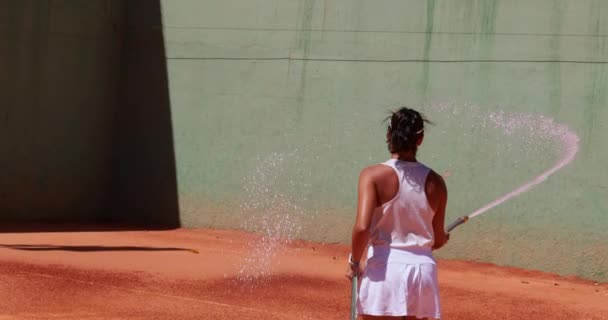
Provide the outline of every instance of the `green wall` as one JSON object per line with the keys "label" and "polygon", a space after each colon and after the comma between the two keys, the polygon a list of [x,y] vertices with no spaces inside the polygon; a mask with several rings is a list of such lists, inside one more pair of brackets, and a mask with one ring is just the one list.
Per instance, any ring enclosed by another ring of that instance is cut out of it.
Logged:
{"label": "green wall", "polygon": [[531,191],[475,219],[454,233],[449,247],[441,251],[440,257],[476,260],[608,280],[608,245],[605,235],[608,222],[607,124],[608,2],[600,0],[562,1],[555,0],[453,1],[391,0],[369,1],[323,0],[161,1],[175,145],[181,219],[184,225],[250,229],[316,240],[348,242],[355,211],[357,173],[362,167],[387,159],[382,122],[387,110],[404,104],[420,108],[437,124],[429,130],[419,158],[439,172],[449,171],[449,220],[470,212],[505,193],[552,165],[557,160],[559,144],[534,136],[533,123],[524,131],[509,135],[479,125],[493,113],[519,114],[549,117],[570,127],[581,139],[575,161]]}
{"label": "green wall", "polygon": [[121,39],[118,25],[122,24],[123,12],[121,1],[76,1],[1,0],[0,5],[0,82],[0,148],[1,152],[0,209],[3,219],[46,220],[90,218],[100,214],[108,195],[114,110],[117,99]]}

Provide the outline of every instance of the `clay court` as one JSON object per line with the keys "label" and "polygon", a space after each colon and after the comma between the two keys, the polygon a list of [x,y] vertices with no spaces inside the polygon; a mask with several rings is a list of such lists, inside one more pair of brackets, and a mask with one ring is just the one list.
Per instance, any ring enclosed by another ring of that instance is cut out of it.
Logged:
{"label": "clay court", "polygon": [[[347,319],[349,315],[350,286],[344,275],[348,247],[340,245],[300,242],[281,244],[271,256],[267,272],[254,280],[241,276],[256,266],[247,267],[247,263],[267,263],[251,256],[246,248],[260,239],[249,233],[203,229],[179,229],[168,231],[135,231],[12,233],[0,233],[0,319],[303,319]],[[440,261],[440,281],[445,319],[608,319],[608,285],[536,272],[494,266],[489,264],[455,261]]]}

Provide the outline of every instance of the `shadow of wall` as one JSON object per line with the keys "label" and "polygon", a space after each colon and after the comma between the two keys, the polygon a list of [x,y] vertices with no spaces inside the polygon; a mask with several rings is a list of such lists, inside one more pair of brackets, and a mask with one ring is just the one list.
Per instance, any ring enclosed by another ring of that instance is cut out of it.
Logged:
{"label": "shadow of wall", "polygon": [[0,220],[41,221],[94,220],[101,214],[108,194],[114,109],[117,100],[120,54],[120,25],[124,17],[121,1],[61,1],[7,0],[0,3],[0,113]]}
{"label": "shadow of wall", "polygon": [[81,230],[83,224],[112,221],[138,228],[145,226],[176,227],[179,223],[173,145],[159,1],[88,0],[48,1],[26,0],[2,0],[0,4],[0,84],[0,178],[0,218],[3,231]]}
{"label": "shadow of wall", "polygon": [[171,115],[160,5],[159,1],[132,0],[125,2],[125,25],[122,52],[120,98],[115,115],[115,125],[113,145],[112,175],[109,208],[106,212],[108,219],[162,227],[179,227],[179,213],[174,148],[171,121]]}

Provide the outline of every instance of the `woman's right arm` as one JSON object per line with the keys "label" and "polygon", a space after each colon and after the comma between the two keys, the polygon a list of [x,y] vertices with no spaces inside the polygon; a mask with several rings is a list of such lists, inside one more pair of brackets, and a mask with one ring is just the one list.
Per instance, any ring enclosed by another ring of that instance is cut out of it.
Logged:
{"label": "woman's right arm", "polygon": [[434,242],[433,249],[435,250],[439,249],[445,245],[449,239],[449,235],[445,231],[445,212],[447,204],[447,188],[445,182],[441,176],[433,171],[431,171],[427,179],[425,190],[430,204],[435,213],[432,221],[434,234]]}

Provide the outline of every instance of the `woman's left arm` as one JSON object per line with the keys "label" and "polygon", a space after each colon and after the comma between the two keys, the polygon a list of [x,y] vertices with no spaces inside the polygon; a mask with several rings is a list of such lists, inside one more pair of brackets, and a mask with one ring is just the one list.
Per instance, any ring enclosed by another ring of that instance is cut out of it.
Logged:
{"label": "woman's left arm", "polygon": [[[374,180],[373,171],[371,168],[365,168],[361,173],[359,177],[358,190],[358,200],[356,220],[352,232],[352,242],[351,261],[356,265],[358,265],[367,246],[369,239],[369,230],[374,209],[377,204],[377,199],[376,184]],[[357,268],[352,268],[350,265],[347,273],[347,277],[352,278],[354,275]]]}

